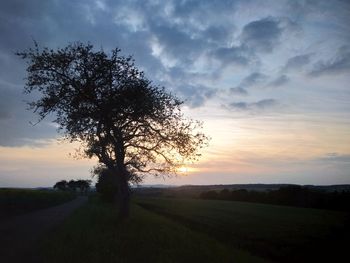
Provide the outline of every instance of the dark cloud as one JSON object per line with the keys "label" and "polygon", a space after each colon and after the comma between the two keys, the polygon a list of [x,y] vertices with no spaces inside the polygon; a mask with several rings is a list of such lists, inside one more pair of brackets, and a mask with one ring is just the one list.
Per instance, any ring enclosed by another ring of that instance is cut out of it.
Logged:
{"label": "dark cloud", "polygon": [[237,64],[243,66],[248,66],[254,62],[259,64],[259,58],[257,54],[262,53],[271,53],[273,50],[280,42],[283,32],[287,30],[291,32],[299,29],[299,25],[287,18],[269,17],[248,23],[243,28],[241,33],[237,39],[238,43],[234,45],[230,44],[225,46],[221,46],[212,51],[211,54],[216,58],[222,61],[224,65],[231,64]]}
{"label": "dark cloud", "polygon": [[285,65],[283,69],[287,71],[290,70],[296,70],[301,69],[301,68],[309,63],[310,63],[310,59],[312,55],[311,53],[308,54],[300,55],[289,58]]}
{"label": "dark cloud", "polygon": [[314,77],[324,75],[333,74],[348,73],[350,70],[350,47],[348,46],[343,46],[338,49],[336,56],[332,59],[325,61],[321,60],[319,61],[315,64],[313,69],[309,74]]}
{"label": "dark cloud", "polygon": [[212,52],[215,58],[219,60],[225,64],[236,64],[245,66],[249,63],[251,59],[250,56],[251,56],[247,50],[247,49],[242,46],[237,46],[239,47],[232,47],[226,48],[228,47],[223,47],[219,48]]}
{"label": "dark cloud", "polygon": [[229,109],[246,111],[263,110],[276,106],[279,103],[274,99],[265,99],[254,102],[233,102],[228,105],[228,107]]}
{"label": "dark cloud", "polygon": [[225,43],[229,40],[233,38],[233,28],[228,28],[221,26],[210,26],[202,32],[202,36],[211,42],[214,42],[220,45],[220,44]]}
{"label": "dark cloud", "polygon": [[175,59],[179,60],[185,64],[193,62],[194,57],[196,57],[202,52],[204,44],[200,39],[193,38],[189,35],[175,27],[170,27],[162,25],[152,27],[153,33],[161,45],[165,46],[165,52],[170,55]]}
{"label": "dark cloud", "polygon": [[234,88],[230,88],[229,91],[231,94],[246,95],[248,95],[247,89],[246,91],[244,88],[238,87],[232,87]]}
{"label": "dark cloud", "polygon": [[280,22],[277,18],[268,17],[263,19],[251,22],[244,26],[241,36],[241,40],[242,44],[258,52],[272,52],[274,48],[279,42],[283,29],[280,25]]}
{"label": "dark cloud", "polygon": [[269,83],[268,82],[268,86],[278,87],[283,85],[289,82],[289,77],[283,74],[283,75],[280,76],[273,80]]}
{"label": "dark cloud", "polygon": [[218,19],[218,13],[222,17],[231,16],[235,13],[237,5],[239,4],[239,1],[229,0],[222,1],[202,0],[191,0],[179,1],[176,0],[172,1],[173,7],[173,11],[172,15],[176,18],[181,18],[181,20],[187,22],[188,25],[194,22],[203,25],[219,23],[222,23],[222,20]]}
{"label": "dark cloud", "polygon": [[242,80],[239,86],[239,87],[248,88],[255,85],[260,83],[266,80],[267,76],[261,73],[257,72],[253,72]]}

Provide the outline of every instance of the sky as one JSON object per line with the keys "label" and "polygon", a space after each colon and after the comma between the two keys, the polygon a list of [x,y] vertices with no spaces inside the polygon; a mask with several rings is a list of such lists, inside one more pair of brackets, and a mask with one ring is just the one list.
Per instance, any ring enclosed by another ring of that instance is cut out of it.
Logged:
{"label": "sky", "polygon": [[96,164],[96,160],[77,159],[74,154],[79,145],[69,144],[61,140],[54,123],[47,119],[34,126],[39,117],[27,110],[26,102],[34,98],[23,94],[27,64],[13,53],[32,47],[36,40],[41,47],[59,48],[76,41],[91,43],[98,49],[102,48],[107,52],[117,47],[121,49],[123,55],[133,55],[137,65],[153,83],[164,87],[186,101],[182,111],[187,116],[204,122],[203,132],[212,137],[209,146],[203,150],[200,162],[186,164],[186,171],[173,178],[146,178],[144,184],[223,184],[256,183],[337,184],[350,184],[350,1],[340,0],[297,1],[279,0],[256,1],[252,0],[230,1],[200,0],[196,1],[172,0],[145,1],[61,0],[14,0],[0,2],[0,187],[28,187],[51,186],[60,179],[90,179],[90,169]]}

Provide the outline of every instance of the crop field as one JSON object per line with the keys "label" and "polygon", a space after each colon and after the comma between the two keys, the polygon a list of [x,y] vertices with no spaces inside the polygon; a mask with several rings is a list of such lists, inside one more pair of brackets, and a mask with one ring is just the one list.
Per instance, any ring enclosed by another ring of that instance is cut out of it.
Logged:
{"label": "crop field", "polygon": [[331,262],[346,252],[349,241],[349,227],[348,223],[349,215],[345,213],[325,210],[311,209],[240,202],[186,199],[154,198],[143,198],[135,201],[142,207],[171,219],[199,232],[205,233],[231,247],[244,249],[255,255],[278,262]]}
{"label": "crop field", "polygon": [[44,262],[117,262],[150,262],[154,263],[179,262],[240,262],[259,263],[270,262],[254,256],[248,252],[230,247],[204,233],[192,230],[182,224],[147,210],[136,204],[132,204],[131,218],[122,222],[118,221],[116,208],[111,204],[102,203],[97,200],[90,200],[88,204],[80,208],[63,224],[50,233],[42,240],[41,249],[44,255]]}
{"label": "crop field", "polygon": [[60,204],[66,202],[75,198],[75,194],[68,192],[59,192],[44,190],[18,189],[10,189],[4,188],[0,190],[0,219],[4,218],[9,216],[22,214],[33,210],[46,208],[52,206]]}
{"label": "crop field", "polygon": [[60,226],[47,235],[42,241],[41,249],[47,262],[208,262],[330,262],[338,260],[346,251],[349,232],[347,226],[348,215],[346,213],[322,210],[265,205],[239,202],[186,199],[156,198],[138,198],[133,201],[130,220],[124,221],[118,221],[116,209],[112,204],[103,203],[94,197],[89,202],[78,210]]}

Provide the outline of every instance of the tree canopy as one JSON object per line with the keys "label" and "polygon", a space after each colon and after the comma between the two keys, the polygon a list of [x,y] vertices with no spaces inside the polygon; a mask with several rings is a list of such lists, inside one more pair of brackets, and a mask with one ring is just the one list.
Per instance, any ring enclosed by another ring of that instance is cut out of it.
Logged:
{"label": "tree canopy", "polygon": [[16,53],[28,62],[25,93],[39,92],[40,98],[30,103],[30,108],[40,115],[40,121],[52,113],[56,116],[55,121],[68,140],[81,142],[85,156],[90,158],[96,155],[100,164],[114,172],[121,188],[118,192],[127,196],[128,182],[139,182],[145,174],[164,175],[176,173],[176,169],[185,161],[195,161],[199,155],[198,150],[207,143],[207,138],[201,131],[201,122],[185,119],[180,108],[183,102],[163,88],[155,85],[135,66],[133,58],[120,55],[120,49],[116,48],[109,53],[102,50],[95,50],[91,44],[84,44],[77,42],[56,50],[45,48],[41,49],[35,42],[35,47]]}
{"label": "tree canopy", "polygon": [[71,180],[68,182],[65,180],[57,181],[53,187],[55,189],[63,191],[76,191],[78,188],[80,192],[86,192],[89,190],[91,182],[91,180],[83,180],[79,179],[81,180]]}

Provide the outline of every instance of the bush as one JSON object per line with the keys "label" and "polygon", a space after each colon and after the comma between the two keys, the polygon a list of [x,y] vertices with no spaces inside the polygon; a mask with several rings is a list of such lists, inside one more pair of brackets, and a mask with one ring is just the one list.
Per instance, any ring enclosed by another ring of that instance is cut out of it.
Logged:
{"label": "bush", "polygon": [[95,169],[94,173],[97,174],[98,177],[96,185],[96,190],[100,195],[102,200],[106,201],[107,202],[113,202],[116,195],[118,191],[118,186],[115,177],[107,168],[97,168],[99,169]]}

